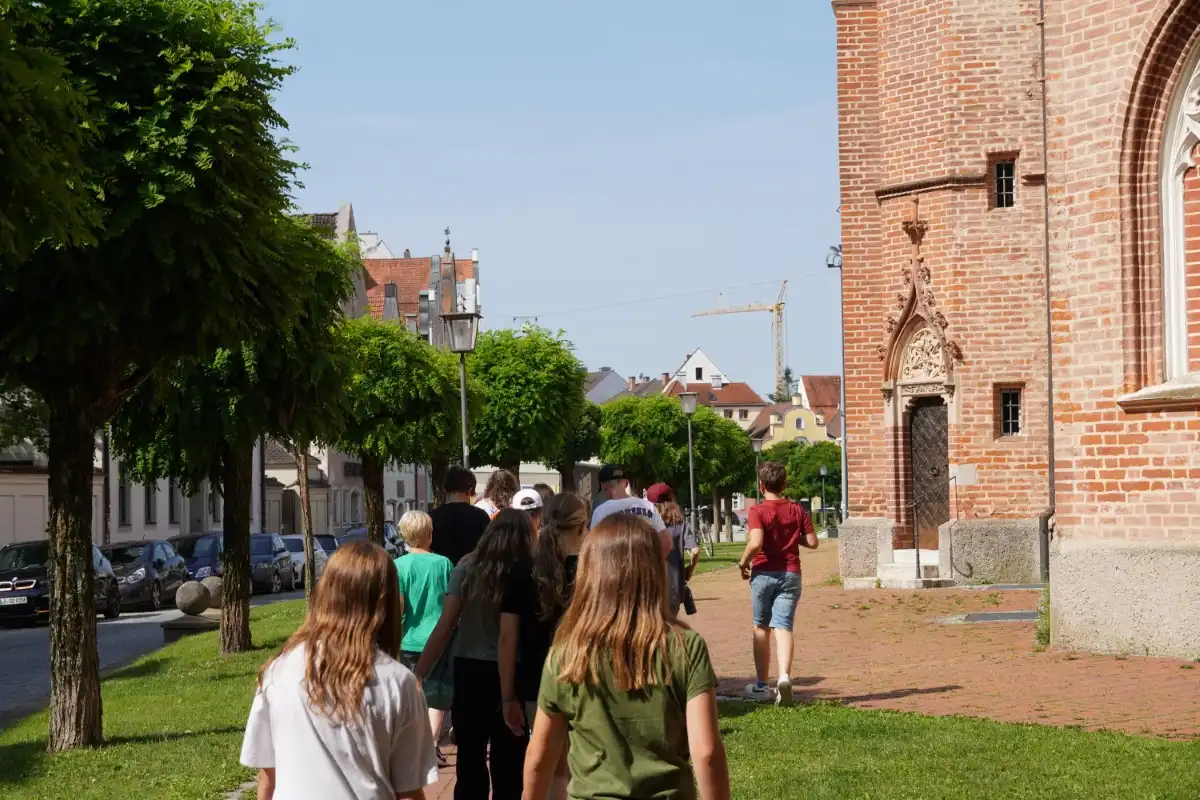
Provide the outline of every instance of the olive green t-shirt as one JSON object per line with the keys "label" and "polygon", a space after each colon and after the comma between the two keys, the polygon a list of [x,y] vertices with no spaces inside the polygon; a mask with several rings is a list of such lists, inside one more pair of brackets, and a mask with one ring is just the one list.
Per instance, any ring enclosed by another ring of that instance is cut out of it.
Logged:
{"label": "olive green t-shirt", "polygon": [[557,678],[557,660],[552,653],[543,671],[538,703],[545,713],[565,715],[568,724],[570,781],[568,792],[571,800],[597,800],[601,798],[644,798],[648,800],[695,800],[696,792],[689,754],[686,725],[686,702],[718,685],[705,640],[692,630],[681,630],[682,639],[669,648],[668,684],[628,693],[615,688],[610,674],[605,672],[599,685],[570,685]]}

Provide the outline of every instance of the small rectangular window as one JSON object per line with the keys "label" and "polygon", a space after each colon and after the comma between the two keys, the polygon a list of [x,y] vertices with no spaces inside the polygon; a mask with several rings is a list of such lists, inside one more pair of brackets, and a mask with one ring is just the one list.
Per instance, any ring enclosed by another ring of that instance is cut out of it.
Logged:
{"label": "small rectangular window", "polygon": [[703,380],[703,367],[695,367],[695,379],[699,381],[699,380]]}
{"label": "small rectangular window", "polygon": [[157,524],[157,482],[150,482],[144,488],[144,518],[146,526],[152,526]]}
{"label": "small rectangular window", "polygon": [[122,462],[118,467],[118,525],[124,527],[131,526],[131,489],[127,470]]}
{"label": "small rectangular window", "polygon": [[1016,436],[1022,432],[1022,390],[1018,388],[1004,388],[999,391],[998,404],[999,430],[1000,436]]}
{"label": "small rectangular window", "polygon": [[745,420],[749,418],[749,411],[746,409],[740,409],[738,413],[741,420]]}
{"label": "small rectangular window", "polygon": [[1016,175],[1015,161],[1010,159],[1002,159],[994,162],[994,208],[1010,208],[1015,206],[1015,197]]}

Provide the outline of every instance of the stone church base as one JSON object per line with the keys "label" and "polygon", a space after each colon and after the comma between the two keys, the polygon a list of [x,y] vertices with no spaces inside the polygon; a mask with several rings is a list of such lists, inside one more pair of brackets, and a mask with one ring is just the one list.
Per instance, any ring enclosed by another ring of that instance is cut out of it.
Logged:
{"label": "stone church base", "polygon": [[1053,541],[1051,556],[1051,633],[1053,646],[1107,653],[1121,653],[1190,659],[1200,658],[1200,539],[1180,543],[1101,539],[1081,540],[1072,538]]}
{"label": "stone church base", "polygon": [[845,588],[874,588],[880,562],[880,555],[886,553],[890,562],[894,524],[890,519],[879,519],[847,518],[839,526],[839,537],[838,541],[840,574]]}
{"label": "stone church base", "polygon": [[1040,583],[1039,519],[988,519],[953,520],[941,526],[939,533],[939,555],[940,577],[951,580],[958,584],[1027,584]]}

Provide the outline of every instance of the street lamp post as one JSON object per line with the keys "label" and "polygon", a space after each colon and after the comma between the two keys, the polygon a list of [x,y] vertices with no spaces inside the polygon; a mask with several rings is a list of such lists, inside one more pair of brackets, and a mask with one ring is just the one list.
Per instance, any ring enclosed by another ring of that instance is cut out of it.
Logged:
{"label": "street lamp post", "polygon": [[468,406],[466,360],[466,356],[475,349],[478,331],[478,326],[481,315],[476,311],[445,312],[442,316],[446,340],[449,344],[449,350],[460,355],[460,392],[462,443],[462,467],[469,468]]}
{"label": "street lamp post", "polygon": [[840,406],[842,435],[841,450],[841,519],[845,520],[848,515],[848,487],[847,452],[848,440],[846,398],[845,314],[844,309],[844,281],[842,245],[832,246],[826,260],[826,267],[839,270],[839,308],[842,320],[841,326],[842,346],[842,373],[840,383]]}
{"label": "street lamp post", "polygon": [[758,469],[760,465],[760,458],[764,443],[762,438],[752,439],[752,445],[755,455],[756,468],[755,471],[755,497],[756,501],[761,501],[761,493],[759,489],[758,474]]}
{"label": "street lamp post", "polygon": [[698,529],[696,503],[696,490],[694,470],[694,450],[693,441],[692,418],[697,409],[698,394],[694,392],[684,392],[679,395],[681,409],[687,418],[688,438],[689,486],[691,505],[691,526],[694,534]]}
{"label": "street lamp post", "polygon": [[828,527],[828,522],[825,487],[825,480],[828,474],[828,468],[824,465],[820,465],[819,472],[821,480],[821,491],[822,509],[823,527]]}

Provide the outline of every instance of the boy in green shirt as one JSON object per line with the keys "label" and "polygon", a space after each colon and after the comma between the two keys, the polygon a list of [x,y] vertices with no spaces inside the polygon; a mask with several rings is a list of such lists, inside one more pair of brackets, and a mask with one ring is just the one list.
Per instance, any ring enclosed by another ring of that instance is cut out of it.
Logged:
{"label": "boy in green shirt", "polygon": [[[403,608],[401,662],[414,671],[430,635],[440,619],[452,569],[451,562],[446,557],[430,552],[433,526],[431,517],[422,511],[409,511],[404,514],[399,523],[400,532],[408,547],[408,553],[395,560]],[[435,742],[439,739],[445,713],[451,702],[451,688],[448,684],[448,669],[442,674],[429,675],[423,686],[429,711],[429,720]],[[439,748],[438,753],[439,764],[445,766],[445,760]]]}

